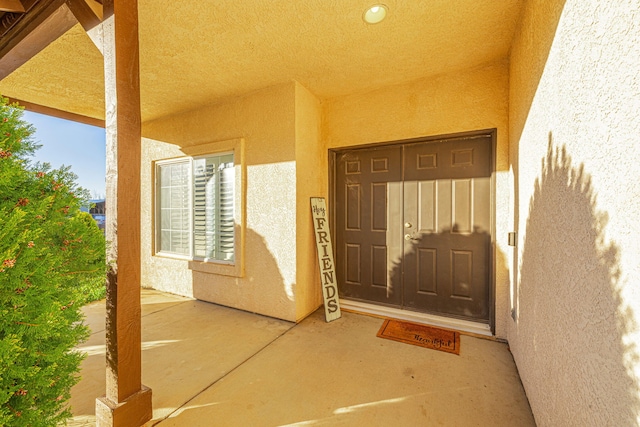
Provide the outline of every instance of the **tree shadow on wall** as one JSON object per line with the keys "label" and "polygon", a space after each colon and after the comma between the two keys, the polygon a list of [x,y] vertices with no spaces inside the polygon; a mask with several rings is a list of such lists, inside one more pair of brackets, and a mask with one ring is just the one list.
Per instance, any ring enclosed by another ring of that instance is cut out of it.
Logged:
{"label": "tree shadow on wall", "polygon": [[[247,226],[245,230],[244,243],[245,252],[244,257],[244,276],[240,278],[231,275],[193,271],[192,282],[194,297],[201,300],[214,302],[221,305],[282,319],[295,319],[294,290],[295,284],[287,284],[279,265],[276,256],[268,246],[266,238]],[[240,229],[236,226],[236,236],[240,239]],[[237,253],[237,258],[243,255]],[[278,255],[283,259],[283,254]]]}
{"label": "tree shadow on wall", "polygon": [[596,210],[596,199],[590,177],[584,170],[584,166],[574,167],[565,147],[554,147],[550,132],[547,155],[542,160],[542,175],[535,182],[535,191],[531,199],[522,254],[518,331],[520,338],[520,359],[518,363],[520,372],[529,374],[522,378],[539,424],[547,425],[636,425],[640,405],[639,388],[632,370],[638,359],[636,344],[624,342],[636,328],[632,310],[622,298],[620,288],[619,250],[614,243],[605,240],[605,229],[608,219],[607,213]]}
{"label": "tree shadow on wall", "polygon": [[410,310],[425,311],[433,314],[489,322],[491,313],[490,283],[491,271],[491,235],[477,226],[472,233],[461,233],[455,223],[452,228],[445,228],[436,233],[423,233],[417,238],[411,240],[410,249],[406,249],[402,257],[394,262],[389,275],[389,285],[392,292],[399,292],[402,307]]}

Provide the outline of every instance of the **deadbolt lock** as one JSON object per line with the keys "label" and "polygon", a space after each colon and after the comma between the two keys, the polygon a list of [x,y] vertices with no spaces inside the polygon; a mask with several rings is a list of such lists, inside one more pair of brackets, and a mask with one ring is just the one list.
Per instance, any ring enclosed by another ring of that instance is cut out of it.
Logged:
{"label": "deadbolt lock", "polygon": [[407,222],[403,225],[405,225],[405,228],[411,228],[412,226],[413,225],[409,222]]}

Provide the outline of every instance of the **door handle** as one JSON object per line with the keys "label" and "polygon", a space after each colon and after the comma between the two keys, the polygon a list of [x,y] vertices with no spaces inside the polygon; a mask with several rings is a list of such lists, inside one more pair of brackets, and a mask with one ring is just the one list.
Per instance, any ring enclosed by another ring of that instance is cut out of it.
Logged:
{"label": "door handle", "polygon": [[405,234],[404,239],[407,241],[411,240],[416,241],[418,241],[421,240],[417,237],[415,237],[410,234]]}

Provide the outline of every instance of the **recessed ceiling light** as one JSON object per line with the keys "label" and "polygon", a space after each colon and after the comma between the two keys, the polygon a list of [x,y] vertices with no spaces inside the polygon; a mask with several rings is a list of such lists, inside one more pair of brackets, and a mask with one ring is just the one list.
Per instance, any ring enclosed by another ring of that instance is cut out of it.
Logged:
{"label": "recessed ceiling light", "polygon": [[375,24],[381,22],[386,16],[388,9],[386,5],[381,4],[377,4],[368,8],[363,14],[363,20],[367,23],[371,24]]}

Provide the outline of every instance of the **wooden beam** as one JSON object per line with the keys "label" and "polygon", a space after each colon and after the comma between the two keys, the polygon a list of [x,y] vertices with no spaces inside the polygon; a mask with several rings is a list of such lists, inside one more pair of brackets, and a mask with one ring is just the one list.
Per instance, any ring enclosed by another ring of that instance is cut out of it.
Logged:
{"label": "wooden beam", "polygon": [[151,390],[141,384],[141,278],[140,239],[141,217],[140,211],[141,165],[141,121],[137,0],[104,0],[104,19],[99,28],[102,37],[105,72],[105,80],[107,163],[106,182],[107,238],[110,242],[107,257],[111,267],[107,280],[106,363],[106,396],[96,400],[96,419],[98,427],[128,427],[141,426],[152,418]]}
{"label": "wooden beam", "polygon": [[[23,15],[17,14],[6,14],[13,19],[9,19],[10,25],[5,27],[5,32],[0,40],[0,58],[6,51],[10,50],[24,38],[44,22],[52,14],[56,11],[64,4],[65,0],[37,1],[32,1],[27,9],[29,13]],[[16,16],[21,19],[16,20]],[[5,22],[0,22],[3,26]]]}
{"label": "wooden beam", "polygon": [[24,12],[4,12],[0,20],[0,34],[3,38],[0,42],[1,44],[6,38],[7,34],[9,34],[11,29],[19,22],[24,19],[28,22],[30,16],[35,15],[29,13],[35,5],[42,0],[21,0],[21,4],[24,9]]}
{"label": "wooden beam", "polygon": [[103,7],[102,3],[95,0],[85,0],[88,5],[93,11],[100,19],[102,22],[103,14]]}
{"label": "wooden beam", "polygon": [[10,103],[16,103],[25,108],[25,110],[58,118],[94,126],[104,128],[105,126],[105,121],[91,117],[65,111],[30,102],[9,97],[7,97]]}
{"label": "wooden beam", "polygon": [[66,0],[67,5],[75,17],[87,32],[88,31],[100,24],[101,20],[94,12],[92,8],[87,4],[85,0]]}
{"label": "wooden beam", "polygon": [[55,0],[42,7],[43,2],[38,3],[33,9],[37,14],[28,16],[18,22],[0,42],[0,80],[6,77],[37,54],[52,42],[65,33],[77,23],[76,19],[68,8],[64,4],[64,0]]}
{"label": "wooden beam", "polygon": [[5,12],[20,13],[24,13],[25,9],[21,1],[19,0],[0,0],[0,11]]}

